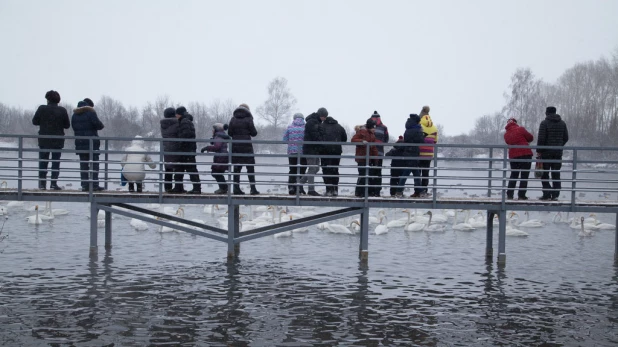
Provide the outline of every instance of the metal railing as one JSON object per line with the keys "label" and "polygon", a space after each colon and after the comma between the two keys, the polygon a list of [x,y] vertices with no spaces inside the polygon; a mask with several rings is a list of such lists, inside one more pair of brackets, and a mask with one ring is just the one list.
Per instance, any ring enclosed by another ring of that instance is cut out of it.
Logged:
{"label": "metal railing", "polygon": [[[82,182],[79,175],[84,172],[88,173],[87,194],[95,194],[93,155],[99,154],[99,183],[106,189],[102,193],[121,191],[125,189],[120,186],[121,160],[125,154],[147,154],[158,167],[153,170],[147,169],[143,193],[167,195],[163,188],[165,173],[164,155],[195,155],[203,194],[212,194],[218,184],[211,176],[211,167],[215,153],[199,153],[199,147],[210,143],[211,139],[188,140],[164,138],[140,138],[146,145],[144,151],[129,151],[125,150],[135,138],[111,137],[87,138],[91,148],[85,152],[72,149],[75,136],[2,135],[0,137],[0,179],[3,189],[16,189],[20,199],[24,191],[37,190],[39,178],[39,152],[61,152],[59,182],[65,191],[79,190]],[[234,166],[234,158],[253,158],[256,164],[237,164],[254,167],[257,189],[263,195],[289,195],[288,186],[294,187],[301,176],[312,176],[316,179],[313,186],[318,192],[322,191],[324,174],[319,172],[314,175],[300,174],[308,165],[301,164],[301,158],[340,159],[338,179],[338,195],[330,199],[373,199],[369,193],[370,189],[380,187],[382,191],[382,197],[391,197],[391,170],[417,168],[408,166],[396,167],[391,166],[391,159],[422,160],[422,157],[386,157],[370,156],[370,146],[384,146],[385,152],[394,144],[308,142],[312,146],[335,144],[344,147],[341,155],[319,155],[287,154],[287,141],[242,141],[220,140],[228,145],[228,158],[230,169]],[[530,162],[533,171],[536,160],[511,160],[507,158],[508,149],[522,146],[436,144],[429,172],[427,190],[432,193],[421,199],[438,199],[461,198],[498,200],[508,204],[506,193],[510,176],[510,162]],[[564,153],[562,160],[546,160],[545,162],[562,162],[561,177],[561,202],[569,201],[573,205],[578,201],[618,202],[618,147],[563,147]],[[197,142],[198,152],[163,152],[163,142],[193,142]],[[37,138],[65,138],[65,148],[60,150],[42,150],[34,145]],[[247,186],[246,172],[236,173],[231,169],[224,173],[226,178],[227,196],[231,199],[234,194],[233,177],[240,175],[242,189]],[[533,200],[542,194],[541,180],[531,173],[528,179],[528,196]],[[231,153],[231,143],[252,143],[261,149],[254,154]],[[88,170],[81,170],[79,163],[78,153],[89,153]],[[406,200],[414,187],[414,177],[410,174],[404,187]],[[365,183],[359,188],[362,194],[355,194],[359,176],[358,169],[364,172]],[[370,172],[381,171],[381,183],[373,182]],[[355,155],[356,146],[364,146],[366,155],[359,157]],[[291,196],[301,200],[303,196],[296,188]],[[92,149],[94,140],[102,141],[99,150]],[[407,147],[419,145],[401,143],[396,146]],[[382,159],[382,166],[376,166],[371,163]],[[295,158],[296,164],[291,166],[288,158]],[[190,164],[173,163],[179,167]],[[298,173],[290,173],[291,167]],[[528,146],[534,151],[537,146]],[[309,182],[302,185],[308,188]],[[192,184],[185,180],[184,184]]]}

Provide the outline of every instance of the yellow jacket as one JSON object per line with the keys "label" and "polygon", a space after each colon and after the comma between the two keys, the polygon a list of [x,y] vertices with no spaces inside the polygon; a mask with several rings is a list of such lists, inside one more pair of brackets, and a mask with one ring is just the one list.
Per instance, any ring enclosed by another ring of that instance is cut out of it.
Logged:
{"label": "yellow jacket", "polygon": [[[428,114],[421,117],[420,123],[422,127],[422,131],[426,134],[425,139],[425,143],[430,144],[438,144],[438,130],[431,118],[429,114]],[[420,157],[432,157],[433,159],[434,153],[434,146],[420,146]]]}

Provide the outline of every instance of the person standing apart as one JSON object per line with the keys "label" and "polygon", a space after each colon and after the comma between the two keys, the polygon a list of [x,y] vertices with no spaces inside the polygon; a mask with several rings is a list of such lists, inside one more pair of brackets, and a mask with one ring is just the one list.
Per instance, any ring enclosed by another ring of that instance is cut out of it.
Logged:
{"label": "person standing apart", "polygon": [[[88,138],[79,138],[75,139],[75,148],[80,160],[81,191],[89,191],[89,182],[92,181],[93,191],[101,191],[105,189],[100,186],[98,177],[99,171],[99,157],[100,141],[98,138],[98,131],[103,129],[104,125],[99,119],[94,109],[94,104],[91,99],[87,98],[77,104],[77,108],[75,109],[71,119],[71,124],[75,137],[90,137]],[[91,180],[89,178],[89,172],[92,172]],[[92,150],[92,158],[89,156]]]}
{"label": "person standing apart", "polygon": [[[175,186],[172,191],[172,193],[185,193],[183,182],[184,176],[184,172],[187,172],[193,185],[193,189],[187,193],[192,194],[201,194],[201,186],[195,158],[197,146],[195,141],[184,141],[179,142],[180,146],[179,151],[186,153],[181,155],[180,156],[178,165],[174,176]],[[196,140],[196,135],[195,128],[193,122],[193,116],[187,112],[186,108],[182,106],[176,109],[176,117],[178,121],[178,138],[183,139]]]}
{"label": "person standing apart", "polygon": [[[251,142],[245,142],[252,139],[251,138],[257,136],[257,131],[254,124],[252,115],[248,105],[242,103],[234,110],[232,118],[229,123],[228,135],[234,140],[242,140],[246,141],[242,143],[232,142],[232,162],[234,165],[234,187],[233,194],[240,195],[246,194],[240,189],[240,173],[244,165],[246,167],[248,179],[250,183],[250,195],[258,195],[259,193],[256,188],[255,171],[255,165],[254,150]],[[238,156],[234,154],[240,154],[244,156]]]}
{"label": "person standing apart", "polygon": [[[518,178],[522,176],[519,184],[518,197],[519,200],[527,200],[526,194],[528,181],[531,165],[531,161],[533,154],[531,148],[513,148],[509,147],[508,152],[509,162],[511,170],[510,178],[507,191],[506,190],[507,199],[514,199],[514,188],[516,187]],[[506,144],[510,146],[527,146],[535,138],[524,127],[519,126],[515,118],[511,118],[506,122],[504,138]]]}
{"label": "person standing apart", "polygon": [[[374,177],[370,183],[373,187],[370,188],[370,196],[379,197],[382,187],[382,169],[384,153],[384,145],[377,145],[378,154],[380,158],[376,160],[376,167],[371,171],[375,171],[370,175]],[[371,118],[376,124],[375,130],[374,134],[376,138],[376,142],[385,144],[389,143],[389,135],[387,126],[382,123],[380,114],[375,110],[371,117]]]}
{"label": "person standing apart", "polygon": [[319,157],[321,145],[314,142],[318,142],[322,141],[322,136],[319,125],[328,117],[328,111],[323,107],[318,109],[318,111],[307,116],[305,120],[306,120],[304,136],[303,153],[305,155],[310,155],[314,157],[306,157],[307,165],[308,168],[305,176],[302,177],[300,183],[308,185],[308,195],[315,196],[320,196],[320,194],[315,191],[315,176],[319,170]]}
{"label": "person standing apart", "polygon": [[398,157],[405,157],[405,148],[396,144],[403,143],[403,136],[399,136],[398,140],[391,150],[384,155],[387,157],[391,157],[390,182],[390,197],[396,197],[399,190],[399,180],[402,173],[406,164],[405,160]]}
{"label": "person standing apart", "polygon": [[424,136],[420,122],[420,117],[416,114],[411,114],[405,125],[406,130],[404,134],[404,143],[409,144],[415,144],[415,146],[405,146],[404,149],[405,157],[404,161],[407,168],[402,171],[401,177],[399,183],[400,187],[399,192],[395,195],[398,197],[403,197],[403,193],[407,177],[412,173],[414,180],[414,193],[409,197],[413,198],[417,198],[421,197],[422,188],[421,183],[421,174],[418,166],[419,162],[418,158],[420,153],[420,148],[419,144],[424,144]]}
{"label": "person standing apart", "polygon": [[225,132],[228,128],[228,124],[216,123],[213,126],[213,137],[210,146],[206,146],[201,149],[201,154],[206,151],[215,153],[213,160],[213,164],[211,168],[213,178],[217,181],[219,188],[213,193],[218,194],[227,194],[228,188],[225,178],[223,174],[229,170],[228,143],[224,141],[231,139]]}
{"label": "person standing apart", "polygon": [[[562,162],[563,148],[537,148],[537,158],[542,159],[543,169],[542,179],[543,194],[540,200],[558,200],[561,188],[560,173]],[[563,147],[569,140],[567,125],[556,112],[556,107],[551,106],[546,108],[546,118],[540,124],[537,139],[537,146],[544,146]],[[549,180],[551,172],[551,182]]]}
{"label": "person standing apart", "polygon": [[[342,151],[342,146],[339,144],[324,144],[321,149],[321,155],[330,156],[321,158],[321,163],[323,174],[323,178],[326,190],[325,196],[338,196],[339,168]],[[347,142],[347,135],[345,129],[333,118],[329,116],[319,125],[322,136],[323,142]]]}
{"label": "person standing apart", "polygon": [[144,142],[141,136],[137,135],[129,147],[124,150],[130,152],[142,152],[140,153],[128,153],[124,155],[121,161],[122,170],[122,174],[128,182],[128,188],[129,192],[134,192],[141,193],[143,189],[143,182],[146,176],[145,167],[144,163],[147,163],[151,169],[155,169],[156,165],[148,154],[145,153]]}
{"label": "person standing apart", "polygon": [[[420,193],[422,197],[428,197],[429,170],[434,154],[435,146],[420,146],[420,157],[419,164],[421,176],[421,180],[422,192]],[[425,136],[424,139],[425,144],[434,145],[438,143],[438,131],[429,114],[430,108],[429,106],[423,106],[422,110],[420,115],[421,119],[420,123]]]}
{"label": "person standing apart", "polygon": [[289,195],[295,195],[298,187],[298,194],[306,194],[302,186],[297,185],[301,178],[307,172],[307,162],[306,158],[302,156],[303,152],[303,145],[300,143],[304,140],[305,124],[305,120],[302,113],[296,113],[293,117],[293,121],[287,128],[283,136],[283,141],[289,142],[288,143],[287,151],[288,155],[289,169],[288,188]]}
{"label": "person standing apart", "polygon": [[357,180],[357,185],[355,191],[355,196],[361,198],[369,194],[371,187],[367,188],[367,194],[364,192],[368,184],[367,176],[370,176],[372,172],[367,166],[375,166],[377,158],[369,158],[369,163],[367,163],[367,150],[369,150],[369,157],[378,157],[378,151],[375,145],[366,145],[369,143],[375,143],[376,139],[374,135],[376,123],[371,118],[366,121],[365,127],[360,127],[356,134],[352,137],[351,142],[359,142],[363,145],[356,145],[355,160],[358,166],[358,172],[359,176]]}
{"label": "person standing apart", "polygon": [[[44,135],[65,136],[64,129],[70,128],[70,120],[66,109],[58,105],[61,99],[58,91],[50,90],[45,95],[48,105],[41,105],[36,111],[32,120],[32,124],[39,127],[39,135]],[[46,182],[48,163],[51,154],[51,174],[50,189],[57,190],[61,190],[57,183],[59,175],[61,153],[59,150],[64,148],[64,138],[38,138],[38,144],[40,149],[39,156],[39,189],[46,190]]]}
{"label": "person standing apart", "polygon": [[[163,141],[163,149],[164,171],[165,171],[164,178],[164,191],[167,193],[171,193],[173,188],[172,186],[174,170],[175,170],[180,157],[178,154],[174,154],[174,152],[179,152],[181,143],[177,141]],[[170,107],[164,110],[164,118],[160,120],[161,134],[162,138],[167,138],[178,139],[178,127],[179,123],[175,114],[175,109]]]}

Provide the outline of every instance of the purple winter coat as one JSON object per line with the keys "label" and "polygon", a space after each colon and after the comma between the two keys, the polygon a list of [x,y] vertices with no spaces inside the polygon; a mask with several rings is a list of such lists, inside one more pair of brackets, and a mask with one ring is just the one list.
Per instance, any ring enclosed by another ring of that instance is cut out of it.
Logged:
{"label": "purple winter coat", "polygon": [[231,137],[224,132],[226,131],[219,131],[215,133],[215,134],[210,146],[206,146],[203,150],[215,153],[213,160],[213,164],[210,169],[215,172],[224,172],[230,169],[229,168],[228,143],[220,140],[229,140]]}

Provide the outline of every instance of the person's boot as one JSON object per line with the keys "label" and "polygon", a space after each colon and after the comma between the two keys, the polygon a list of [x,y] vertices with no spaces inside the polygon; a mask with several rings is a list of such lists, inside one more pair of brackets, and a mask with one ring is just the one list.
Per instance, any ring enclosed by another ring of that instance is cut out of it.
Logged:
{"label": "person's boot", "polygon": [[333,188],[332,193],[333,191],[333,196],[337,197],[338,195],[338,186],[334,187]]}
{"label": "person's boot", "polygon": [[184,186],[181,184],[176,184],[174,188],[171,191],[171,193],[178,194],[182,194],[186,192],[184,189]]}
{"label": "person's boot", "polygon": [[301,195],[305,195],[307,194],[302,185],[300,185],[301,186],[298,186],[300,196]]}
{"label": "person's boot", "polygon": [[193,189],[187,193],[191,194],[201,194],[201,185],[199,184],[193,184]]}
{"label": "person's boot", "polygon": [[233,193],[235,195],[244,195],[245,193],[240,189],[240,185],[238,184],[234,184]]}
{"label": "person's boot", "polygon": [[251,185],[250,186],[250,195],[258,195],[260,194],[258,190],[257,192],[256,186],[253,184]]}
{"label": "person's boot", "polygon": [[41,180],[40,178],[39,183],[39,190],[46,190],[46,180]]}
{"label": "person's boot", "polygon": [[129,182],[128,185],[128,191],[130,192],[134,192],[135,190],[135,186],[134,188],[135,184],[133,182]]}
{"label": "person's boot", "polygon": [[143,184],[141,183],[136,183],[136,189],[137,193],[142,193],[143,189]]}
{"label": "person's boot", "polygon": [[50,184],[50,189],[53,190],[62,190],[62,188],[61,187],[57,185],[57,180],[52,180]]}

